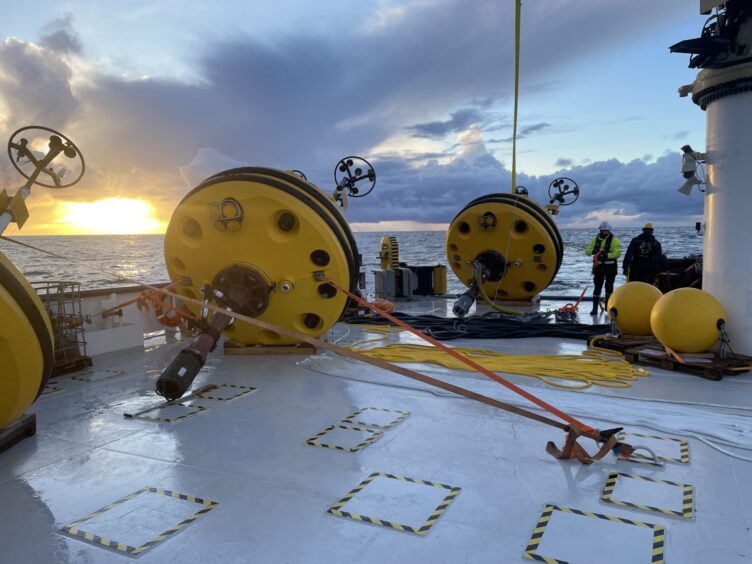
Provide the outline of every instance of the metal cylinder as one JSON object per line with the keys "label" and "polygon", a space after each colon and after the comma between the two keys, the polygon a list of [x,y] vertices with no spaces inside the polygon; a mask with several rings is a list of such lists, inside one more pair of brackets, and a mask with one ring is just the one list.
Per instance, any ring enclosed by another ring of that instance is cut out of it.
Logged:
{"label": "metal cylinder", "polygon": [[727,314],[727,325],[732,347],[737,352],[752,354],[752,254],[749,247],[752,237],[752,223],[749,218],[752,207],[752,125],[752,92],[747,91],[719,98],[710,102],[707,107],[707,181],[705,215],[706,229],[704,237],[703,287],[720,301]]}

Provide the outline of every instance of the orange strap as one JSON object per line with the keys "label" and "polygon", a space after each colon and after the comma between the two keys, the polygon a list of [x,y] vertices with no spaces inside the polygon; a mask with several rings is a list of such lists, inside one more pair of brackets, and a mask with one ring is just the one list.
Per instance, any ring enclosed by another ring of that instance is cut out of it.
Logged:
{"label": "orange strap", "polygon": [[422,339],[426,341],[491,379],[520,395],[536,405],[557,416],[586,433],[597,431],[544,401],[531,394],[525,390],[504,379],[475,362],[426,334],[421,332],[390,314],[376,307],[367,301],[357,296],[328,279],[323,279],[329,284],[339,291],[346,294],[355,301]]}

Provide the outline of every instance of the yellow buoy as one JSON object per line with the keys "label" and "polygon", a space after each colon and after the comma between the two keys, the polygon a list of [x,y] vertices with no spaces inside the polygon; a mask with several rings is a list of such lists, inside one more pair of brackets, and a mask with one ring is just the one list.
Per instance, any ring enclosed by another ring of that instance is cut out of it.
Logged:
{"label": "yellow buoy", "polygon": [[717,299],[707,292],[693,288],[680,288],[667,293],[658,300],[654,307],[650,317],[650,324],[653,332],[658,340],[663,344],[678,352],[687,353],[695,353],[707,351],[717,342],[720,336],[719,320],[725,320],[725,312]]}
{"label": "yellow buoy", "polygon": [[614,322],[619,330],[624,334],[640,336],[651,334],[650,316],[655,303],[661,298],[662,294],[660,290],[654,286],[643,282],[630,282],[617,288],[610,297],[607,306],[607,312],[610,318],[613,316]]}
{"label": "yellow buoy", "polygon": [[[315,186],[287,171],[257,167],[247,167],[223,172],[206,180],[186,196],[175,209],[165,235],[164,245],[167,271],[178,293],[192,299],[198,298],[207,284],[226,294],[232,286],[243,286],[253,298],[238,312],[318,338],[340,319],[348,298],[322,281],[323,276],[354,292],[358,286],[359,254],[351,231],[339,208]],[[293,339],[240,321],[226,328],[226,333],[234,341],[245,344],[277,345],[294,343]],[[199,315],[199,307],[189,305],[194,314]]]}
{"label": "yellow buoy", "polygon": [[23,276],[7,258],[0,253],[0,429],[19,418],[38,396],[47,383],[53,369],[54,355],[52,329],[44,307],[36,293]]}
{"label": "yellow buoy", "polygon": [[457,215],[449,226],[446,239],[446,249],[448,264],[460,281],[470,288],[476,281],[476,272],[479,266],[483,273],[483,291],[494,300],[529,300],[542,291],[552,282],[561,265],[563,254],[563,241],[555,223],[542,207],[525,197],[515,194],[499,193],[482,196],[468,203]]}

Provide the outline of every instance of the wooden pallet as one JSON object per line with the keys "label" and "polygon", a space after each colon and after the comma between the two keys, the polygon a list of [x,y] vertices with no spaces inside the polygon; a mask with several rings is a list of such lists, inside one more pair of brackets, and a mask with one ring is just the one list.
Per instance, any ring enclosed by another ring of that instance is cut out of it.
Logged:
{"label": "wooden pallet", "polygon": [[657,344],[656,339],[652,336],[637,336],[624,335],[617,337],[598,337],[594,338],[592,344],[597,347],[616,351],[620,353],[624,354],[627,349],[637,348],[643,346],[651,344]]}
{"label": "wooden pallet", "polygon": [[92,366],[92,359],[87,356],[82,356],[75,360],[67,362],[59,362],[54,365],[53,370],[52,377],[63,375],[79,371]]}
{"label": "wooden pallet", "polygon": [[34,414],[24,414],[18,419],[3,429],[0,429],[0,453],[1,453],[24,439],[35,435],[36,431],[36,418]]}
{"label": "wooden pallet", "polygon": [[307,343],[301,343],[290,345],[247,345],[238,343],[231,341],[225,341],[223,348],[225,355],[270,355],[281,354],[314,355],[317,351],[315,347]]}
{"label": "wooden pallet", "polygon": [[657,366],[666,370],[693,374],[709,380],[721,380],[724,375],[738,375],[750,370],[735,371],[734,368],[746,367],[752,365],[752,357],[737,355],[736,359],[722,359],[713,353],[700,353],[680,355],[684,360],[683,364],[667,353],[660,344],[648,344],[643,346],[626,349],[624,353],[625,359],[632,363],[651,366]]}

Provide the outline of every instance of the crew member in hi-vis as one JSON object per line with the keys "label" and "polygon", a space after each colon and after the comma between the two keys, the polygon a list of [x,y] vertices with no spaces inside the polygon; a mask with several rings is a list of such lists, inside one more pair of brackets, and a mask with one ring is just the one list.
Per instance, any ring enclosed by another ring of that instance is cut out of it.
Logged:
{"label": "crew member in hi-vis", "polygon": [[585,247],[585,254],[593,257],[593,268],[592,272],[594,279],[593,304],[590,314],[597,315],[599,310],[600,294],[605,281],[605,303],[608,304],[609,298],[613,291],[614,283],[617,272],[617,260],[621,254],[621,244],[619,239],[611,233],[611,225],[605,221],[599,225],[599,234]]}

